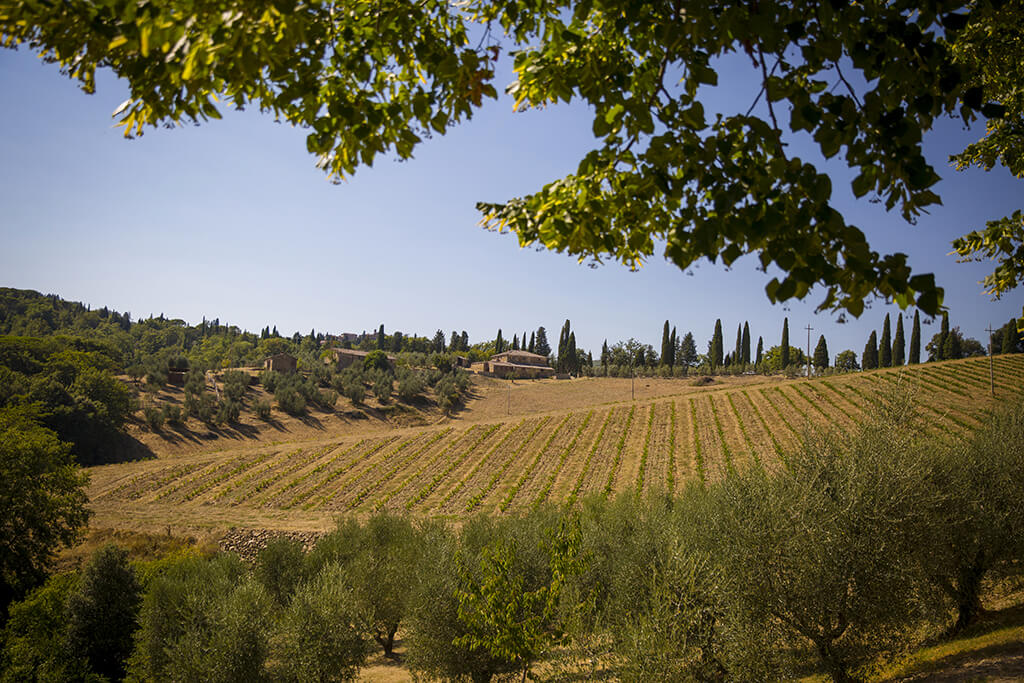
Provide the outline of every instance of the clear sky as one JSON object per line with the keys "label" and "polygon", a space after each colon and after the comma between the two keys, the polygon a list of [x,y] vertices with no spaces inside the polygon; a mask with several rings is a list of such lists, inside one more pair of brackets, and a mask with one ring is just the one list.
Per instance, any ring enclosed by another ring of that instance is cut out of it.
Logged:
{"label": "clear sky", "polygon": [[[152,128],[140,139],[124,140],[110,115],[126,97],[126,86],[101,73],[93,96],[27,51],[0,50],[0,286],[33,289],[143,317],[160,313],[192,322],[215,317],[253,331],[275,324],[282,334],[373,330],[382,322],[387,330],[432,335],[436,329],[467,331],[472,342],[546,327],[554,343],[564,319],[571,319],[579,347],[598,353],[602,342],[635,337],[658,348],[665,318],[682,333],[692,330],[702,353],[718,317],[724,322],[726,350],[731,350],[737,326],[749,320],[754,341],[764,335],[766,348],[778,343],[783,316],[789,316],[792,344],[806,344],[805,325],[813,327],[811,346],[824,333],[832,354],[849,347],[860,355],[871,329],[880,329],[884,313],[900,309],[876,300],[861,318],[838,324],[834,314],[812,312],[824,293],[814,289],[805,301],[771,306],[762,290],[772,275],[759,272],[753,257],[742,258],[731,270],[706,262],[685,274],[656,254],[639,273],[614,263],[591,269],[566,255],[519,248],[515,237],[479,229],[475,201],[500,201],[529,192],[574,170],[580,157],[594,145],[587,108],[562,106],[515,115],[508,97],[486,104],[470,122],[417,148],[416,159],[401,164],[385,157],[339,186],[329,184],[305,150],[304,133],[255,112],[224,112],[224,120],[169,130]],[[981,134],[981,124],[966,132],[959,121],[946,121],[926,138],[926,152],[944,180],[936,187],[945,202],[912,227],[877,204],[854,200],[848,186],[853,175],[842,165],[830,164],[836,201],[848,220],[864,229],[875,251],[908,253],[915,272],[934,272],[945,291],[952,324],[983,343],[987,324],[997,327],[1020,312],[1024,291],[992,303],[978,284],[991,264],[957,264],[949,252],[952,238],[1020,208],[1024,185],[1005,171],[956,173],[945,159]],[[746,111],[759,86],[734,59],[723,64],[719,87],[708,93],[711,110]],[[804,158],[817,159],[799,138],[793,148]],[[937,329],[937,323],[922,330],[926,342]]]}

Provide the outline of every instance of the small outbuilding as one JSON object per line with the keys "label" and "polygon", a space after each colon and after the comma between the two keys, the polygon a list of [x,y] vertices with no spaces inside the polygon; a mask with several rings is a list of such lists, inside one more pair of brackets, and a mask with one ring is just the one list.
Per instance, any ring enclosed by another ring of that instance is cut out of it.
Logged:
{"label": "small outbuilding", "polygon": [[264,360],[264,369],[283,373],[294,373],[297,369],[297,359],[289,353],[279,353],[269,357]]}

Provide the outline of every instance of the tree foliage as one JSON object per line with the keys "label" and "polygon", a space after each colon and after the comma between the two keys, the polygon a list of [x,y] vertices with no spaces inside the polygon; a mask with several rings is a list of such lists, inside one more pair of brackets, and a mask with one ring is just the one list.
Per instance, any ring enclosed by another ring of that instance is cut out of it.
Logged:
{"label": "tree foliage", "polygon": [[[174,3],[150,3],[144,13],[128,0],[107,0],[95,5],[7,0],[0,5],[0,42],[7,47],[28,43],[92,92],[97,68],[106,67],[129,82],[130,97],[115,113],[128,136],[152,126],[220,118],[219,106],[259,108],[306,131],[306,148],[336,180],[386,154],[409,159],[421,141],[469,119],[485,98],[495,98],[496,63],[508,48],[517,79],[506,89],[518,109],[578,100],[592,110],[595,145],[571,174],[525,197],[478,205],[487,228],[515,231],[522,245],[538,244],[582,258],[614,259],[634,268],[664,243],[664,255],[683,270],[702,257],[731,264],[745,254],[757,253],[761,266],[782,269],[765,290],[772,302],[805,297],[815,283],[825,288],[821,308],[843,308],[858,316],[872,291],[935,315],[943,297],[931,274],[912,275],[905,254],[879,255],[833,205],[832,181],[813,164],[787,152],[786,139],[807,134],[825,160],[840,154],[856,175],[851,184],[855,196],[876,198],[909,221],[941,200],[932,189],[939,178],[922,153],[922,137],[940,118],[985,116],[991,122],[988,139],[967,150],[959,163],[1019,167],[1020,75],[1020,3],[751,4],[647,5],[624,8],[598,3],[441,2],[410,3],[394,0],[359,11],[339,12],[331,5],[310,4],[288,12],[269,5],[258,11],[236,0],[209,11],[186,11]],[[719,57],[742,53],[762,86],[746,111],[728,112],[710,121],[702,101],[702,86],[719,84]],[[1020,220],[1016,216],[990,234],[968,235],[957,248],[964,254],[995,253],[1006,259],[989,286],[997,292],[1020,281]]]}

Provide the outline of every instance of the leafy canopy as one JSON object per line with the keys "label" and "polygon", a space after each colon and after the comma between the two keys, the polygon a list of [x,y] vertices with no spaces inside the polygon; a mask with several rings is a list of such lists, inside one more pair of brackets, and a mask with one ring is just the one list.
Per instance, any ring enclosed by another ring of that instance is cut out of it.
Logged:
{"label": "leafy canopy", "polygon": [[[307,130],[307,148],[334,180],[388,152],[407,159],[421,140],[470,118],[485,98],[496,98],[495,65],[509,44],[517,78],[507,89],[518,109],[578,100],[591,107],[597,144],[570,175],[507,203],[478,203],[486,228],[515,231],[522,245],[537,244],[584,259],[615,259],[635,269],[663,243],[665,256],[682,269],[704,257],[730,264],[745,254],[758,254],[761,267],[777,266],[783,273],[765,287],[772,302],[805,297],[815,283],[826,291],[820,306],[860,315],[865,297],[876,294],[936,315],[944,294],[931,274],[911,274],[905,253],[879,255],[832,204],[832,181],[811,162],[791,155],[783,134],[808,134],[826,159],[839,155],[858,174],[851,184],[856,197],[872,196],[910,221],[941,200],[931,189],[939,178],[922,154],[922,135],[941,117],[1005,119],[1011,131],[996,127],[986,143],[965,152],[962,164],[1019,163],[1019,153],[999,151],[1020,121],[1020,59],[1011,70],[1000,70],[987,42],[1020,48],[1020,2],[883,2],[845,3],[711,2],[707,3],[521,0],[389,0],[338,4],[308,0],[282,11],[277,3],[191,0],[75,0],[59,3],[0,0],[0,44],[11,47],[26,43],[92,92],[96,68],[107,67],[129,82],[131,97],[116,111],[126,135],[141,134],[146,126],[219,118],[217,100],[238,108],[252,105]],[[748,111],[708,118],[701,100],[702,86],[718,85],[717,59],[743,53],[763,82]],[[1019,229],[1004,227],[957,244],[958,251],[1004,256],[1007,263],[988,285],[997,294],[1016,283],[1020,272]]]}

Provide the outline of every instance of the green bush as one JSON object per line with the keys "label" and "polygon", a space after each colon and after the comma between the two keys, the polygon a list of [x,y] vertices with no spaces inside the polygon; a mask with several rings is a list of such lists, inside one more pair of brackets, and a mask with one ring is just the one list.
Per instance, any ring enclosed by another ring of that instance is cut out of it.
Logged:
{"label": "green bush", "polygon": [[275,371],[269,370],[265,370],[260,373],[259,379],[261,384],[267,392],[275,393],[278,382],[283,375]]}
{"label": "green bush", "polygon": [[400,368],[397,373],[397,394],[400,401],[409,402],[414,400],[421,395],[426,387],[426,381],[422,373],[418,371],[405,368]]}
{"label": "green bush", "polygon": [[217,409],[216,420],[218,424],[232,423],[236,423],[240,416],[240,407],[237,402],[230,399],[221,402]]}
{"label": "green bush", "polygon": [[316,404],[326,410],[331,410],[335,407],[338,397],[338,392],[332,389],[331,389],[317,391]]}
{"label": "green bush", "polygon": [[270,401],[264,398],[257,401],[254,407],[254,410],[257,417],[262,420],[269,420],[271,416],[271,406]]}
{"label": "green bush", "polygon": [[145,420],[150,429],[155,432],[161,430],[163,426],[165,417],[162,410],[152,405],[147,405],[143,408],[143,412]]}
{"label": "green bush", "polygon": [[175,404],[165,404],[163,411],[163,417],[166,422],[173,425],[180,425],[183,421],[183,411],[181,407]]}
{"label": "green bush", "polygon": [[389,403],[391,397],[393,386],[393,381],[392,377],[389,373],[378,370],[370,373],[370,379],[374,395],[383,404]]}
{"label": "green bush", "polygon": [[279,409],[290,415],[300,415],[304,413],[306,409],[306,399],[295,388],[289,387],[280,387],[275,393],[275,397]]}
{"label": "green bush", "polygon": [[65,647],[70,656],[84,659],[93,672],[116,682],[124,677],[127,660],[133,649],[133,641],[141,599],[141,588],[123,550],[108,544],[95,552],[84,569],[76,591],[69,596],[66,611],[67,617]]}
{"label": "green bush", "polygon": [[245,394],[249,385],[250,377],[247,373],[237,370],[230,370],[225,372],[222,379],[224,395],[230,400],[237,402],[241,400]]}

